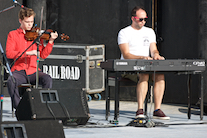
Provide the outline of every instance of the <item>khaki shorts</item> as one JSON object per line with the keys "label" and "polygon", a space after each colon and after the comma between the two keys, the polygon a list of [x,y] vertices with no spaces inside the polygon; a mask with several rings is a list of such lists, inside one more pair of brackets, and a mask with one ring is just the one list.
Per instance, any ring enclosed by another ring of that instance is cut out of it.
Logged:
{"label": "khaki shorts", "polygon": [[[137,83],[138,83],[139,78],[139,74],[121,74],[122,77],[125,78],[129,79]],[[149,82],[153,82],[152,78],[152,74],[149,74]]]}
{"label": "khaki shorts", "polygon": [[122,77],[125,78],[129,79],[137,83],[139,79],[137,78],[139,78],[138,74],[121,74]]}

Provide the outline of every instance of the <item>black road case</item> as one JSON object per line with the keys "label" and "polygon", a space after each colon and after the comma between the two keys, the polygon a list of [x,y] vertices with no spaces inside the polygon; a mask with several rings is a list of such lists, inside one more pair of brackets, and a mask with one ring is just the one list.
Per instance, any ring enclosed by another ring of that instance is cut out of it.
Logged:
{"label": "black road case", "polygon": [[52,52],[45,60],[41,61],[40,62],[40,67],[44,73],[48,74],[52,77],[53,81],[53,89],[62,89],[60,88],[68,89],[81,88],[88,94],[96,94],[101,92],[105,90],[104,70],[100,68],[100,62],[104,61],[105,59],[105,46],[103,45],[95,45],[81,44],[61,43],[57,43],[53,46],[53,50]]}

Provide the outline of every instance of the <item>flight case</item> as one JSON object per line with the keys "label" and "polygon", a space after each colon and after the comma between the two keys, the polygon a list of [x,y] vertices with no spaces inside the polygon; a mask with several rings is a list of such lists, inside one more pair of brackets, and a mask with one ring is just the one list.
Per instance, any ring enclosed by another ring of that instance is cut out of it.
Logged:
{"label": "flight case", "polygon": [[64,43],[58,43],[54,44],[53,49],[50,55],[45,59],[40,61],[40,67],[44,73],[48,74],[52,77],[53,81],[53,89],[62,89],[60,88],[68,89],[81,88],[88,94],[89,94],[89,100],[91,100],[90,97],[91,98],[90,94],[95,94],[95,98],[101,99],[101,95],[98,93],[100,93],[105,90],[104,70],[100,68],[100,62],[104,61],[105,59],[105,45],[92,45],[84,44]]}

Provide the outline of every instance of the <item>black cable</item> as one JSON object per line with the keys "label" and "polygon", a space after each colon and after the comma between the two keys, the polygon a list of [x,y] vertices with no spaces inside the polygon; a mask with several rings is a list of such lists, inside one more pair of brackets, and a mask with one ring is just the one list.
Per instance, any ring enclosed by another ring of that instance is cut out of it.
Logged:
{"label": "black cable", "polygon": [[[70,121],[70,119],[71,119],[68,111],[64,104],[63,104],[59,101],[57,99],[57,103],[59,103],[63,110],[63,111]],[[48,103],[48,101],[46,101],[46,104],[49,111],[56,121],[57,117],[56,119],[55,115],[50,107]],[[64,111],[64,109],[65,109],[65,110]]]}
{"label": "black cable", "polygon": [[207,124],[207,122],[199,122],[197,123],[181,123],[169,124],[166,125],[196,125],[203,124]]}
{"label": "black cable", "polygon": [[62,109],[66,109],[64,110],[66,114],[66,115],[70,121],[70,116],[68,111],[64,104],[63,105],[60,101],[56,101],[61,105]]}
{"label": "black cable", "polygon": [[51,114],[54,118],[56,121],[56,118],[54,114],[47,101],[46,102],[47,107]]}

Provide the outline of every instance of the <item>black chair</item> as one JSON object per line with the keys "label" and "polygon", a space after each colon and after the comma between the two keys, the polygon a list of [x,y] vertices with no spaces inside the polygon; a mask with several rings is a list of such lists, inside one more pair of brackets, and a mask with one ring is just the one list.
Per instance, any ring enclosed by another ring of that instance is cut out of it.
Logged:
{"label": "black chair", "polygon": [[[116,72],[111,74],[107,74],[110,72],[107,72],[106,81],[106,89],[105,93],[106,101],[106,112],[105,117],[107,121],[110,114],[110,102],[111,98],[110,91],[110,87],[115,87],[115,102],[114,118],[115,122],[119,116],[119,96],[120,88],[123,87],[136,87],[137,85],[137,83],[136,82],[126,78],[121,77],[121,74]],[[151,92],[152,83],[149,82],[148,89],[148,93],[147,93],[144,105],[145,105],[144,109],[145,111],[145,115],[147,115],[147,104],[150,100],[151,95],[152,91]],[[135,92],[136,94],[136,89]]]}

